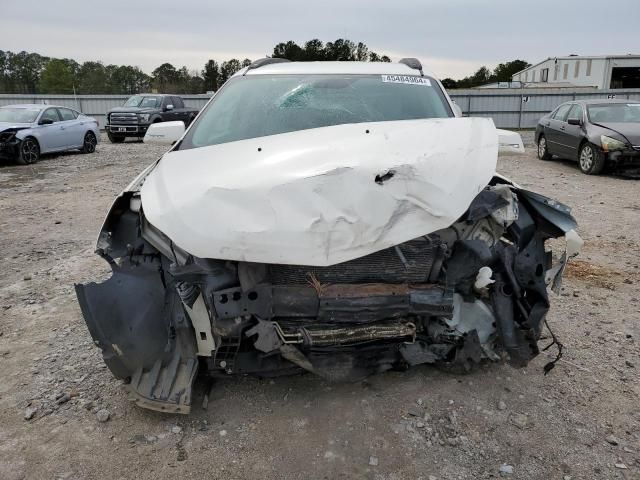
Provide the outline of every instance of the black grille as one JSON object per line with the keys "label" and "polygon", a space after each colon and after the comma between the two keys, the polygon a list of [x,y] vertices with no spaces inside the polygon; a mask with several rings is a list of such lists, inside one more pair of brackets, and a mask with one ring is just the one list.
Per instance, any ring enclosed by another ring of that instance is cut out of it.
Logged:
{"label": "black grille", "polygon": [[339,284],[360,283],[406,283],[415,284],[428,282],[436,257],[440,251],[440,245],[427,237],[423,237],[402,244],[397,247],[399,252],[393,247],[350,261],[327,267],[302,266],[294,265],[269,265],[268,270],[270,282],[276,285],[296,285],[309,284],[310,279],[314,278],[323,283]]}

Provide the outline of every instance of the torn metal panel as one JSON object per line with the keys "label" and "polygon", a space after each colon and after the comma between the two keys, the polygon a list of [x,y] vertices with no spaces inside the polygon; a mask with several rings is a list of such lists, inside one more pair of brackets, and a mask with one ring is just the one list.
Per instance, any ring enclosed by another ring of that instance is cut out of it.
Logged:
{"label": "torn metal panel", "polygon": [[[475,196],[484,189],[496,170],[497,136],[491,119],[469,118],[450,118],[339,125],[293,132],[199,148],[168,152],[146,179],[140,191],[146,219],[182,249],[198,257],[265,263],[327,266],[365,256],[449,226],[464,213]],[[374,179],[392,170],[395,174],[380,185]]]}
{"label": "torn metal panel", "polygon": [[475,299],[471,302],[465,302],[462,296],[458,294],[454,294],[453,301],[453,316],[445,321],[449,327],[454,329],[462,335],[475,331],[481,346],[486,357],[496,360],[500,357],[495,353],[492,343],[496,332],[495,323],[495,315],[488,304],[479,299]]}
{"label": "torn metal panel", "polygon": [[573,228],[567,232],[565,236],[565,250],[557,264],[555,265],[547,271],[545,276],[546,284],[551,286],[552,290],[559,295],[562,284],[562,277],[567,264],[570,259],[576,257],[579,253],[584,243],[582,239]]}
{"label": "torn metal panel", "polygon": [[201,293],[191,307],[183,302],[184,307],[189,316],[195,330],[197,344],[198,346],[198,355],[203,356],[211,356],[216,347],[214,338],[211,327],[211,320]]}

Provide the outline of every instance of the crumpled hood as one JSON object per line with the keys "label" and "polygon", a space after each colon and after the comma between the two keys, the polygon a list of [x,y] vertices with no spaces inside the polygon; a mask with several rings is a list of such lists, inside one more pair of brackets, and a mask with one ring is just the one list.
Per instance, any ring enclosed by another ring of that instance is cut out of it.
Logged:
{"label": "crumpled hood", "polygon": [[28,123],[16,123],[4,122],[0,122],[0,132],[2,132],[8,130],[19,130],[32,127],[32,124]]}
{"label": "crumpled hood", "polygon": [[141,190],[142,206],[147,220],[171,239],[177,246],[198,257],[269,263],[327,266],[363,256],[449,226],[463,214],[477,194],[487,185],[495,171],[498,147],[496,130],[492,120],[480,118],[450,118],[341,125],[295,132],[167,153],[145,180]]}

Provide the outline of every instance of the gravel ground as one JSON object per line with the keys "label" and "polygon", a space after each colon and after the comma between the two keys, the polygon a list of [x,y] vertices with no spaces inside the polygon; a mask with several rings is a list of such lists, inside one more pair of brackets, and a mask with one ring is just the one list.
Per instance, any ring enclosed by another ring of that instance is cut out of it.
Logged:
{"label": "gravel ground", "polygon": [[523,370],[497,364],[460,377],[425,366],[405,372],[387,372],[356,384],[329,384],[311,374],[270,380],[231,378],[215,383],[206,409],[200,407],[206,385],[197,383],[194,412],[189,416],[165,415],[142,410],[129,403],[125,389],[105,368],[81,317],[72,285],[108,275],[107,265],[92,253],[96,234],[112,198],[146,165],[159,156],[164,149],[133,142],[122,145],[100,144],[95,155],[68,154],[45,158],[34,167],[0,165],[0,369],[0,479],[198,478],[227,479],[365,478],[370,479],[480,479],[502,477],[517,479],[640,479],[640,323],[640,199],[637,181],[611,176],[589,177],[581,174],[572,162],[541,162],[535,158],[529,131],[523,134],[529,148],[525,156],[500,158],[498,170],[525,187],[554,197],[572,206],[586,244],[580,257],[569,269],[562,294],[552,298],[551,325],[566,347],[565,359],[546,377],[541,368],[550,359],[543,354]]}

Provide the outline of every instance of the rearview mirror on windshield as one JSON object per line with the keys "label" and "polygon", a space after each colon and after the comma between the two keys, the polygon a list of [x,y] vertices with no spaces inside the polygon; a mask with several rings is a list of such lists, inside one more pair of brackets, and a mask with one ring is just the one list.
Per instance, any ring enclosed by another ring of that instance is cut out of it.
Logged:
{"label": "rearview mirror on windshield", "polygon": [[181,138],[185,131],[185,124],[181,121],[172,121],[170,122],[165,122],[155,123],[150,126],[147,131],[144,138],[144,143],[167,145],[171,145]]}

